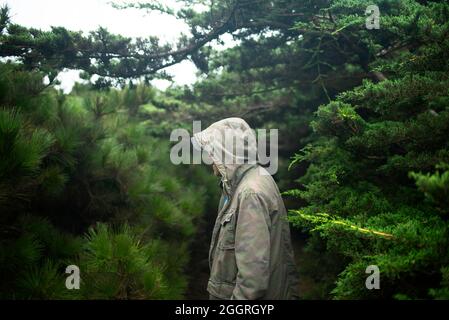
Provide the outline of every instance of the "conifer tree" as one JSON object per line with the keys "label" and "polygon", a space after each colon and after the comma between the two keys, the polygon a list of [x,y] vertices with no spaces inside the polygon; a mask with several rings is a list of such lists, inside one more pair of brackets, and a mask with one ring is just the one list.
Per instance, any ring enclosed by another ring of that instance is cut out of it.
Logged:
{"label": "conifer tree", "polygon": [[[289,192],[307,201],[307,205],[298,210],[293,210],[290,218],[295,225],[305,228],[314,234],[314,240],[310,242],[310,250],[322,250],[323,261],[338,252],[334,260],[339,266],[337,271],[330,268],[323,272],[334,272],[335,286],[332,291],[332,297],[339,299],[384,298],[447,298],[447,247],[448,243],[447,204],[449,150],[448,67],[447,59],[442,58],[449,47],[447,17],[449,12],[447,4],[432,4],[417,7],[415,29],[410,30],[419,41],[413,50],[401,50],[394,55],[374,62],[372,67],[386,75],[387,79],[378,83],[368,80],[355,89],[341,93],[336,99],[318,109],[313,124],[315,139],[295,156],[293,163],[304,161],[310,164],[306,174],[298,180],[302,187]],[[381,290],[367,290],[365,286],[366,268],[374,264],[380,268]],[[323,240],[327,249],[319,249]]]}

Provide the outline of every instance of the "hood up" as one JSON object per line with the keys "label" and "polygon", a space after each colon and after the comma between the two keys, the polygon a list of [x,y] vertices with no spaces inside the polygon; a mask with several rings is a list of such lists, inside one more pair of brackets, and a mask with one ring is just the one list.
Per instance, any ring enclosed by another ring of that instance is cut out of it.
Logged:
{"label": "hood up", "polygon": [[254,132],[244,120],[239,118],[228,118],[215,123],[203,131],[193,135],[192,140],[193,145],[206,151],[209,156],[218,169],[221,175],[224,188],[229,195],[234,182],[238,180],[238,175],[243,172],[246,167],[250,167],[257,163],[257,145],[256,136]]}

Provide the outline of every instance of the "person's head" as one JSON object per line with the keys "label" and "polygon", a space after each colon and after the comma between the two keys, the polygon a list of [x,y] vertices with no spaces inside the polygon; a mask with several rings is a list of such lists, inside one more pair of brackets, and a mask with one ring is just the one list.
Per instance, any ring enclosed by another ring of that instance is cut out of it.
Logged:
{"label": "person's head", "polygon": [[232,179],[237,168],[244,164],[255,164],[257,161],[257,145],[255,133],[243,119],[237,118],[230,118],[216,122],[203,131],[195,134],[192,138],[192,143],[204,151],[208,161],[212,166],[215,175],[222,177],[222,180],[225,185]]}

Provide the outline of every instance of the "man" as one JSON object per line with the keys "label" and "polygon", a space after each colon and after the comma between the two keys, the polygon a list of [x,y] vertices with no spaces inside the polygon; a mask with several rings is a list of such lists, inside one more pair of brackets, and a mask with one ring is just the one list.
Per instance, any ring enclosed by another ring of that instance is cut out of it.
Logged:
{"label": "man", "polygon": [[257,146],[254,132],[244,120],[237,118],[230,118],[215,123],[205,130],[193,135],[192,142],[196,148],[205,150],[213,164],[214,172],[221,177],[222,194],[209,252],[210,276],[207,289],[211,299],[296,299],[297,280],[286,210],[277,186],[270,174],[256,162]]}

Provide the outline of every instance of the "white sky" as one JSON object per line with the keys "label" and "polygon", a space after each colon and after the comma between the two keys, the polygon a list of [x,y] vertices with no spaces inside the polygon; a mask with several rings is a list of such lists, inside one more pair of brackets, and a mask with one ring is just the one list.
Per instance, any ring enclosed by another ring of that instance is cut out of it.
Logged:
{"label": "white sky", "polygon": [[[182,32],[189,34],[188,26],[172,17],[158,13],[147,14],[145,10],[130,9],[124,10],[118,10],[113,8],[107,3],[111,0],[0,0],[0,5],[8,4],[11,9],[12,21],[23,26],[32,27],[49,30],[51,26],[63,26],[70,30],[88,32],[96,29],[100,26],[105,27],[111,32],[131,37],[146,37],[152,35],[157,36],[165,42],[174,43]],[[193,63],[187,60],[165,70],[174,76],[175,83],[179,85],[192,84],[196,79],[197,70]],[[69,91],[78,77],[79,72],[71,70],[60,74],[59,78],[62,82],[63,91]],[[171,83],[167,81],[157,80],[152,83],[160,89],[164,89]],[[177,4],[172,0],[164,0],[164,4]]]}

